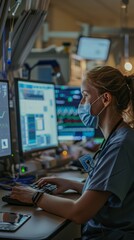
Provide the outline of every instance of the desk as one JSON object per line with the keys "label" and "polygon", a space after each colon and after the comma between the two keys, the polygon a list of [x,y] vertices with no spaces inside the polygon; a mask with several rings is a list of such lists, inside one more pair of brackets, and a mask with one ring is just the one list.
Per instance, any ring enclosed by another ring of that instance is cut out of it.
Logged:
{"label": "desk", "polygon": [[[4,203],[3,203],[1,199],[3,195],[7,194],[7,191],[1,190],[0,191],[0,210],[12,212],[18,212],[22,213],[31,214],[32,217],[22,226],[15,232],[13,233],[4,232],[0,232],[0,240],[5,239],[24,240],[51,240],[49,239],[58,240],[70,240],[73,238],[80,236],[80,225],[73,223],[70,221],[55,215],[51,214],[48,213],[39,208],[20,206],[9,205]],[[70,177],[75,175],[77,179],[77,177],[84,177],[80,173],[66,172],[61,174],[62,177]],[[80,194],[74,193],[75,194],[70,193],[66,193],[65,195],[70,198],[77,199],[79,195]],[[58,177],[59,176],[61,175],[57,173]]]}

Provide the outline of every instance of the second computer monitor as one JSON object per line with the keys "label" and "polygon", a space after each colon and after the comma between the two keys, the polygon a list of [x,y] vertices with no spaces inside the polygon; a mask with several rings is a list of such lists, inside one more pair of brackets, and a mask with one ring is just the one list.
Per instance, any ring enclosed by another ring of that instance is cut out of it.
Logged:
{"label": "second computer monitor", "polygon": [[8,86],[8,82],[4,80],[0,80],[0,159],[2,159],[4,158],[12,155],[11,144],[11,136],[10,119],[9,102]]}
{"label": "second computer monitor", "polygon": [[78,114],[78,106],[82,97],[80,87],[76,86],[68,86],[57,85],[55,86],[56,102],[57,113],[58,131],[58,137],[59,141],[79,141],[88,138],[88,139],[94,137],[95,130],[93,128],[89,128],[85,127],[83,123],[81,121]]}
{"label": "second computer monitor", "polygon": [[34,81],[29,81],[21,79],[15,79],[16,106],[17,119],[18,125],[18,138],[19,148],[20,154],[26,154],[44,150],[57,147],[58,146],[57,129],[56,105],[55,102],[55,89],[53,83],[49,83]]}

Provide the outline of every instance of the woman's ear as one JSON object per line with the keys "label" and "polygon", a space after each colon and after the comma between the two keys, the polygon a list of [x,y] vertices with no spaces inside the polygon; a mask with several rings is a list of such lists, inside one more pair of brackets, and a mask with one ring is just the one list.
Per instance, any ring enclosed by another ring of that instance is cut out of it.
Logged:
{"label": "woman's ear", "polygon": [[102,100],[105,107],[109,105],[112,101],[112,97],[111,93],[107,92],[106,91],[103,95],[103,96]]}

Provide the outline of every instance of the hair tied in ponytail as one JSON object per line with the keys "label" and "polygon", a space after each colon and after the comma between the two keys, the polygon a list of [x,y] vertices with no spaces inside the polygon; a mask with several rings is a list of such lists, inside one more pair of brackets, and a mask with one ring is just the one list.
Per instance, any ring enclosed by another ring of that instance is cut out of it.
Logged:
{"label": "hair tied in ponytail", "polygon": [[124,81],[125,79],[126,84],[130,85],[130,83],[132,79],[130,76],[124,76]]}

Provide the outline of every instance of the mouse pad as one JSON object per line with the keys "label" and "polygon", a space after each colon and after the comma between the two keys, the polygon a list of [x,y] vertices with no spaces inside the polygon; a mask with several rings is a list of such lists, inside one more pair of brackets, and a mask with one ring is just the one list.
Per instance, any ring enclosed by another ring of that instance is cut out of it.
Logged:
{"label": "mouse pad", "polygon": [[13,212],[8,212],[0,211],[0,231],[7,231],[11,232],[15,231],[25,223],[25,222],[32,216],[28,214],[24,214]]}

